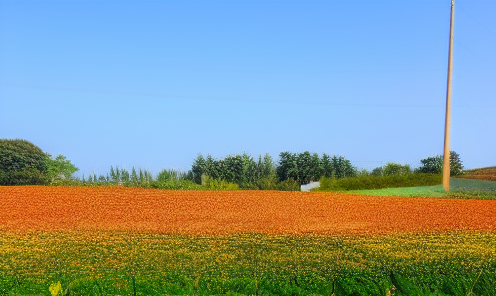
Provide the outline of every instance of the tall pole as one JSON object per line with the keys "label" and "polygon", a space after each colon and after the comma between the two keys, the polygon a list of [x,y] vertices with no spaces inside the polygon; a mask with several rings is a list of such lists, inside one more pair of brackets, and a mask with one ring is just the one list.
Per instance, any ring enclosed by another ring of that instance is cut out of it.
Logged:
{"label": "tall pole", "polygon": [[453,40],[454,18],[454,0],[451,0],[451,12],[450,29],[449,52],[448,71],[447,86],[446,105],[445,128],[444,146],[443,169],[443,186],[445,191],[449,191],[450,165],[450,131],[451,109],[451,91],[452,57]]}

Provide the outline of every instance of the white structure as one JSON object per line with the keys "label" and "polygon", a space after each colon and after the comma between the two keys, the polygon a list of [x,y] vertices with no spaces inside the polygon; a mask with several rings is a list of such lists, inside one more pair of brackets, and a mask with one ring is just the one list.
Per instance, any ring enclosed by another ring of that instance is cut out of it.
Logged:
{"label": "white structure", "polygon": [[301,186],[300,190],[303,191],[310,191],[311,189],[320,187],[320,182],[313,182],[313,181],[308,184],[302,185]]}

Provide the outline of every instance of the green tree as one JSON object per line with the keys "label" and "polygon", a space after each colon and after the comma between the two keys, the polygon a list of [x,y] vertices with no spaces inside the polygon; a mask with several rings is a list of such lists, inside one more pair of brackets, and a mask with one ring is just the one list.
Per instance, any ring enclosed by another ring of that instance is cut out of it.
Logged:
{"label": "green tree", "polygon": [[130,176],[129,172],[125,169],[120,169],[120,174],[119,172],[120,177],[120,181],[124,183],[126,183],[130,181]]}
{"label": "green tree", "polygon": [[284,181],[289,179],[298,180],[299,178],[298,161],[298,155],[286,151],[279,154],[280,158],[276,171],[279,179],[279,181]]}
{"label": "green tree", "polygon": [[335,173],[333,165],[331,161],[331,159],[328,155],[324,153],[321,160],[321,164],[320,164],[322,172],[320,173],[324,176],[329,178],[333,177]]}
{"label": "green tree", "polygon": [[338,156],[333,156],[332,161],[335,173],[335,177],[338,179],[340,178],[351,177],[355,177],[357,174],[356,168],[352,166],[351,162],[342,156],[336,157]]}
{"label": "green tree", "polygon": [[111,182],[112,181],[118,181],[119,177],[117,176],[116,172],[113,167],[114,166],[111,166],[110,173]]}
{"label": "green tree", "polygon": [[158,174],[156,180],[159,182],[165,182],[169,180],[170,180],[170,175],[168,170],[166,169],[162,169]]}
{"label": "green tree", "polygon": [[198,154],[197,158],[193,161],[192,168],[191,170],[193,175],[193,182],[195,182],[197,184],[201,184],[202,180],[201,181],[201,177],[205,172],[205,165],[206,165],[204,157],[203,158],[202,154]]}
{"label": "green tree", "polygon": [[257,164],[252,157],[245,153],[242,155],[243,165],[243,176],[244,174],[243,186],[245,187],[251,184],[255,184],[259,177],[258,176],[258,171]]}
{"label": "green tree", "polygon": [[383,174],[383,167],[381,166],[382,167],[377,167],[373,169],[370,175],[373,176],[382,176]]}
{"label": "green tree", "polygon": [[269,177],[275,174],[275,166],[272,157],[269,155],[271,154],[266,153],[263,158],[263,162],[261,164],[261,177]]}
{"label": "green tree", "polygon": [[[421,160],[421,166],[414,171],[417,173],[441,174],[443,169],[443,156],[439,155],[438,156],[430,157]],[[463,165],[459,154],[454,151],[450,151],[450,176],[457,176],[463,174]]]}
{"label": "green tree", "polygon": [[454,151],[451,151],[450,154],[450,175],[453,176],[458,176],[463,174],[463,165],[459,154]]}
{"label": "green tree", "polygon": [[49,157],[47,173],[48,179],[52,182],[56,180],[68,180],[72,178],[72,174],[79,170],[79,169],[72,164],[65,156],[60,154],[54,159],[48,154],[46,155]]}
{"label": "green tree", "polygon": [[132,168],[131,177],[131,181],[132,183],[136,183],[138,182],[138,178],[137,173],[134,166]]}
{"label": "green tree", "polygon": [[310,182],[312,178],[312,157],[309,151],[305,151],[305,152],[298,154],[297,163],[297,171],[296,176],[292,176],[300,183],[298,184],[305,184]]}
{"label": "green tree", "polygon": [[311,162],[311,171],[310,169],[311,175],[311,181],[318,181],[323,174],[323,168],[321,165],[321,161],[319,156],[317,153],[313,153],[312,155]]}
{"label": "green tree", "polygon": [[47,184],[49,180],[47,174],[50,158],[37,146],[28,141],[19,139],[0,139],[0,185],[40,185]]}
{"label": "green tree", "polygon": [[419,168],[414,171],[418,173],[441,174],[442,173],[443,161],[443,160],[442,156],[433,156],[435,157],[430,157],[423,159],[421,159],[421,164],[422,164]]}
{"label": "green tree", "polygon": [[412,172],[410,167],[408,164],[404,165],[399,164],[395,163],[387,163],[384,167],[382,173],[382,174],[386,176],[395,175],[406,175],[411,173]]}
{"label": "green tree", "polygon": [[222,166],[221,179],[231,183],[241,184],[244,178],[243,171],[243,160],[242,156],[238,155],[228,156],[222,161]]}

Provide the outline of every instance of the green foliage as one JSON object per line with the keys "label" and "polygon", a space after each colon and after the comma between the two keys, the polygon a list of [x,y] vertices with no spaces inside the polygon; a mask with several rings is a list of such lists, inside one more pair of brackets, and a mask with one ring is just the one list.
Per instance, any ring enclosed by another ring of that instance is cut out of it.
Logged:
{"label": "green foliage", "polygon": [[226,191],[235,190],[239,190],[239,185],[235,183],[230,183],[220,179],[214,179],[204,174],[202,177],[202,189],[207,190],[228,190]]}
{"label": "green foliage", "polygon": [[[441,174],[443,169],[443,156],[439,155],[434,157],[430,157],[421,160],[421,166],[414,171],[417,173]],[[450,151],[450,176],[459,176],[463,174],[463,165],[459,154],[454,151]]]}
{"label": "green foliage", "polygon": [[382,169],[382,175],[386,176],[397,175],[407,175],[412,173],[412,171],[409,165],[407,164],[403,165],[389,162]]}
{"label": "green foliage", "polygon": [[193,182],[194,182],[197,184],[201,184],[201,176],[205,173],[204,171],[206,162],[205,161],[205,160],[201,154],[199,154],[195,160],[193,162],[191,171],[192,171],[193,178]]}
{"label": "green foliage", "polygon": [[381,166],[382,167],[378,167],[374,168],[370,174],[372,176],[383,176],[383,170],[385,169]]}
{"label": "green foliage", "polygon": [[39,147],[25,140],[16,139],[12,140],[8,139],[0,139],[0,185],[43,185],[48,183],[48,179],[47,172],[49,164],[49,156],[42,151]]}
{"label": "green foliage", "polygon": [[357,175],[357,171],[355,167],[352,166],[350,161],[341,156],[333,156],[332,160],[327,154],[323,154],[322,158],[319,158],[318,154],[306,151],[298,154],[295,153],[285,152],[280,153],[280,160],[276,171],[280,181],[291,179],[295,180],[300,184],[305,184],[311,181],[318,181],[323,176],[339,178],[352,177]]}
{"label": "green foliage", "polygon": [[364,176],[348,178],[337,179],[322,177],[320,180],[320,188],[313,190],[318,191],[342,191],[353,190],[376,189],[386,188],[407,187],[428,186],[442,183],[442,175],[424,174],[410,174],[408,175],[373,176]]}
{"label": "green foliage", "polygon": [[160,171],[157,176],[156,179],[158,182],[165,182],[171,179],[169,171],[166,169],[164,169]]}
{"label": "green foliage", "polygon": [[280,191],[300,191],[300,184],[296,181],[290,178],[290,179],[282,181],[281,181],[278,183],[277,184],[276,189]]}
{"label": "green foliage", "polygon": [[341,156],[337,157],[338,156],[333,156],[332,161],[334,172],[334,174],[337,179],[344,178],[355,177],[357,174],[356,168],[352,166],[350,161]]}
{"label": "green foliage", "polygon": [[239,184],[243,182],[244,178],[244,171],[243,160],[242,156],[238,155],[228,156],[221,162],[222,167],[221,168],[220,179],[224,180],[230,183],[234,183]]}
{"label": "green foliage", "polygon": [[463,174],[463,165],[459,154],[454,151],[451,151],[450,154],[450,176],[459,176]]}
{"label": "green foliage", "polygon": [[441,156],[436,156],[434,157],[430,157],[421,160],[422,165],[414,171],[417,173],[441,174],[442,174],[443,162],[443,157]]}
{"label": "green foliage", "polygon": [[144,186],[147,187],[156,189],[177,190],[203,190],[202,186],[197,184],[190,180],[168,180],[164,181],[154,181],[150,183],[151,184]]}
{"label": "green foliage", "polygon": [[[61,180],[68,180],[72,178],[72,174],[79,170],[79,169],[72,164],[64,155],[59,154],[55,159],[51,158],[49,159],[48,163],[47,176],[51,183]],[[51,156],[48,154],[49,158]]]}
{"label": "green foliage", "polygon": [[132,171],[130,179],[131,182],[136,184],[138,181],[138,176],[136,171],[133,165],[132,170]]}
{"label": "green foliage", "polygon": [[[218,236],[196,236],[148,233],[111,231],[94,233],[86,232],[34,232],[27,234],[4,233],[0,238],[0,243],[8,251],[4,252],[0,266],[0,295],[49,295],[67,288],[71,295],[132,295],[134,287],[138,295],[290,295],[362,295],[366,296],[411,295],[496,296],[496,261],[494,253],[496,239],[494,233],[464,232],[384,235],[378,236],[340,236],[239,234]],[[51,284],[61,282],[60,288],[54,287],[49,291]]]}

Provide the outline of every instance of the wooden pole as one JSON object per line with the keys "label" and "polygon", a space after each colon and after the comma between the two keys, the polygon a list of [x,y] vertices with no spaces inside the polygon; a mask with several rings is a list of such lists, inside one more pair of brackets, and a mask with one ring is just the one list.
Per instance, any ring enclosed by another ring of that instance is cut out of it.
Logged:
{"label": "wooden pole", "polygon": [[445,127],[444,147],[443,168],[443,186],[445,191],[449,191],[450,165],[450,131],[451,109],[451,90],[452,58],[453,40],[454,18],[454,0],[451,0],[451,11],[450,30],[449,51],[448,72],[447,87],[446,104]]}

